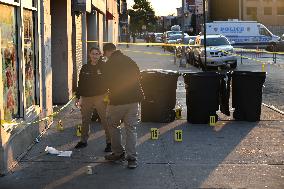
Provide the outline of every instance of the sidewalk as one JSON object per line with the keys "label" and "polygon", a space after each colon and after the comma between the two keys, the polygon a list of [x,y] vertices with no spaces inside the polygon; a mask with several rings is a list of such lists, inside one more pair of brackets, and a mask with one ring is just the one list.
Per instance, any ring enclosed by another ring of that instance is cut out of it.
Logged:
{"label": "sidewalk", "polygon": [[[26,188],[33,189],[46,188],[87,189],[92,188],[105,189],[165,189],[218,188],[253,188],[260,189],[264,188],[275,189],[284,189],[284,121],[262,121],[255,123],[227,121],[221,121],[214,127],[207,125],[193,125],[186,122],[185,117],[181,120],[177,120],[171,123],[142,123],[138,128],[138,140],[139,166],[133,170],[126,169],[126,164],[114,164],[104,160],[105,136],[101,126],[97,123],[92,123],[89,145],[84,149],[74,151],[74,147],[79,140],[76,134],[76,125],[82,120],[78,109],[72,110],[73,104],[56,117],[52,126],[21,161],[12,174],[0,178],[0,189],[17,189]],[[47,154],[43,151],[47,145],[60,150],[72,150],[73,154],[70,158]],[[151,140],[150,135],[150,128],[159,128],[160,135],[158,140]],[[183,130],[183,142],[174,142],[175,130]],[[63,122],[64,132],[56,131],[56,124],[60,118]],[[87,165],[93,166],[93,175],[87,175]],[[160,63],[166,66],[166,59],[161,58]]]}

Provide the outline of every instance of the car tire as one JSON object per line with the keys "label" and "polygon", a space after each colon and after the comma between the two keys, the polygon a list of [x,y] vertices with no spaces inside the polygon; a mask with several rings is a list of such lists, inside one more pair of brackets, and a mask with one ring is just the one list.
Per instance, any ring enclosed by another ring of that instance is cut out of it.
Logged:
{"label": "car tire", "polygon": [[236,69],[237,67],[237,61],[236,61],[232,64],[230,64],[230,68],[232,69]]}

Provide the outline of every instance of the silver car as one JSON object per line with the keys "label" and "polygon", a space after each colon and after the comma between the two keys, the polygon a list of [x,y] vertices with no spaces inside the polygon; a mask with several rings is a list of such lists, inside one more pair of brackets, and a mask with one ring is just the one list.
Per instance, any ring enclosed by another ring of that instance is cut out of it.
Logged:
{"label": "silver car", "polygon": [[225,36],[221,35],[207,35],[206,38],[206,64],[205,61],[205,55],[204,40],[204,36],[200,36],[196,38],[195,43],[196,47],[194,48],[193,49],[194,61],[198,62],[198,65],[205,69],[208,67],[216,67],[225,65],[229,65],[233,69],[237,67],[237,57],[235,56],[233,47]]}

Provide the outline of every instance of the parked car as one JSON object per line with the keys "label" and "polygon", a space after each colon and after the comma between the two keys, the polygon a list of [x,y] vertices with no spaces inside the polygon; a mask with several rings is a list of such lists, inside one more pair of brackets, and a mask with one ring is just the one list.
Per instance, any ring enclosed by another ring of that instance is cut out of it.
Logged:
{"label": "parked car", "polygon": [[157,33],[153,34],[155,35],[155,42],[159,43],[163,43],[163,38],[162,40],[163,33]]}
{"label": "parked car", "polygon": [[274,42],[270,43],[266,48],[267,51],[274,52],[284,52],[284,40],[276,42]]}
{"label": "parked car", "polygon": [[234,51],[233,47],[225,36],[221,35],[207,35],[206,38],[206,61],[205,63],[205,59],[204,36],[198,36],[195,41],[196,46],[193,50],[193,58],[196,64],[197,64],[204,70],[205,68],[205,70],[209,67],[216,67],[221,66],[228,65],[233,69],[237,67],[237,57],[232,54]]}

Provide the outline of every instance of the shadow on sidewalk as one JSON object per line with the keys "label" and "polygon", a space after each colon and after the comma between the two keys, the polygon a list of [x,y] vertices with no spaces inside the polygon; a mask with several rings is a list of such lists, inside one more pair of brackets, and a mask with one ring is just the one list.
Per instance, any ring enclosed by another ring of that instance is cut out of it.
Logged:
{"label": "shadow on sidewalk", "polygon": [[[19,186],[26,188],[197,188],[203,186],[208,178],[221,164],[238,162],[240,157],[235,157],[235,150],[242,141],[258,123],[244,123],[228,122],[218,127],[211,127],[207,125],[193,125],[181,120],[170,123],[142,123],[138,128],[138,141],[139,167],[134,170],[127,170],[125,163],[116,164],[105,161],[103,157],[105,154],[103,150],[105,146],[105,141],[104,132],[99,124],[94,123],[91,128],[92,132],[87,147],[81,150],[75,150],[73,149],[79,138],[75,136],[75,125],[80,123],[80,114],[78,110],[71,114],[66,110],[62,119],[65,130],[59,133],[53,126],[22,160],[14,173],[1,179],[1,188],[19,188]],[[59,150],[73,150],[72,158],[57,157],[53,155],[49,155],[44,152],[45,146],[52,146]],[[178,142],[174,141],[174,130],[181,129],[183,132],[183,142]],[[159,140],[151,140],[150,131],[151,128],[158,128],[160,132]],[[94,171],[94,175],[86,175],[86,165],[91,165]]]}

